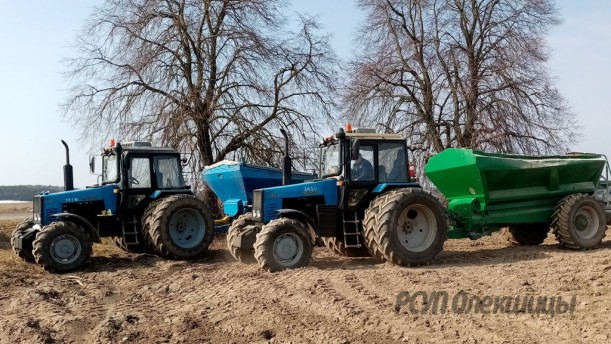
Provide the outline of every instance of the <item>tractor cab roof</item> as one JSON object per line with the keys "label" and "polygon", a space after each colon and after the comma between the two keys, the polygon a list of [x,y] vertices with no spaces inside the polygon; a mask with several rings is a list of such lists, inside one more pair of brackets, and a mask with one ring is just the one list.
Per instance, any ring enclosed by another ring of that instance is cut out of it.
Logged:
{"label": "tractor cab roof", "polygon": [[168,147],[153,147],[151,142],[143,141],[128,141],[123,143],[117,143],[115,147],[115,145],[105,148],[104,151],[105,154],[114,154],[111,152],[116,152],[115,148],[120,147],[121,150],[125,152],[143,153],[154,154],[179,154],[175,149]]}
{"label": "tractor cab roof", "polygon": [[369,133],[347,132],[344,136],[351,138],[365,139],[386,140],[404,140],[399,134],[389,133]]}

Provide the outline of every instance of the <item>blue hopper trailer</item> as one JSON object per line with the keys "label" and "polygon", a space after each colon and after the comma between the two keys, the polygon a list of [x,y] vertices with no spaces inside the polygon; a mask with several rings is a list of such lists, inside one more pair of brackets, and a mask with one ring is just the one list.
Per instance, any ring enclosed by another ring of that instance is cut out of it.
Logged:
{"label": "blue hopper trailer", "polygon": [[[233,161],[224,160],[215,164],[205,167],[201,176],[204,182],[216,195],[223,203],[223,210],[227,218],[215,221],[215,232],[222,233],[226,233],[230,220],[250,211],[252,204],[252,200],[253,190],[258,189],[272,187],[283,185],[283,173],[281,169]],[[317,178],[316,174],[292,171],[290,183],[298,183]]]}

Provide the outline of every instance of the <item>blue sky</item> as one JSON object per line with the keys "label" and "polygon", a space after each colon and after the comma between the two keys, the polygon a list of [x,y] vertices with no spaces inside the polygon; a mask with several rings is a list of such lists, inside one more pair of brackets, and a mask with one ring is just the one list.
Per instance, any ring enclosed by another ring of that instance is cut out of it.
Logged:
{"label": "blue sky", "polygon": [[[70,45],[82,24],[95,5],[101,4],[103,0],[82,0],[26,1],[0,0],[0,105],[0,144],[4,152],[4,162],[0,168],[0,185],[31,184],[44,184],[59,185],[63,183],[62,169],[64,153],[60,140],[65,139],[71,146],[71,162],[75,170],[75,186],[80,187],[95,183],[96,178],[88,173],[88,151],[79,147],[77,132],[61,119],[58,104],[62,101],[66,84],[61,74],[64,69],[60,59],[71,54]],[[611,97],[608,85],[611,75],[611,1],[601,0],[578,1],[564,0],[558,2],[564,22],[550,33],[548,42],[552,51],[549,66],[560,90],[571,106],[581,127],[582,139],[570,148],[575,151],[586,151],[611,155],[611,144],[607,139],[611,133],[608,119],[611,112]],[[351,55],[353,34],[363,16],[355,6],[356,0],[293,0],[293,10],[317,16],[326,30],[333,34],[332,43],[340,57],[347,58]]]}

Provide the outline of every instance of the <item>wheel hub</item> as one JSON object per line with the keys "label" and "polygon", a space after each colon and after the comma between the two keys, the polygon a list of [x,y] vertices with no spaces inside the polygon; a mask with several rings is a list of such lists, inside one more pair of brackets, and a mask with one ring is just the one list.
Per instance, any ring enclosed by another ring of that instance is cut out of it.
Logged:
{"label": "wheel hub", "polygon": [[600,224],[600,220],[597,214],[595,209],[589,206],[583,206],[576,212],[573,223],[576,230],[576,234],[581,238],[588,239],[594,237],[596,234]]}
{"label": "wheel hub", "polygon": [[60,235],[53,240],[50,246],[50,252],[53,259],[58,262],[65,264],[69,264],[75,261],[78,257],[81,251],[81,247],[80,243],[77,238],[71,235],[65,234]]}
{"label": "wheel hub", "polygon": [[404,209],[400,215],[398,221],[398,229],[396,234],[402,246],[413,252],[420,252],[426,250],[433,242],[436,236],[435,232],[437,224],[434,214],[429,208],[424,205],[418,204],[413,205]]}
{"label": "wheel hub", "polygon": [[287,266],[292,265],[300,259],[303,252],[303,245],[300,238],[292,233],[287,233],[281,235],[275,240],[273,249],[273,253],[276,260],[280,263]]}
{"label": "wheel hub", "polygon": [[187,249],[195,247],[200,244],[203,239],[204,239],[207,228],[204,219],[200,213],[193,209],[181,209],[172,216],[170,222],[170,236],[174,244],[184,249]]}
{"label": "wheel hub", "polygon": [[582,231],[588,228],[588,218],[584,214],[580,214],[576,216],[575,221],[575,225],[577,229],[578,230]]}

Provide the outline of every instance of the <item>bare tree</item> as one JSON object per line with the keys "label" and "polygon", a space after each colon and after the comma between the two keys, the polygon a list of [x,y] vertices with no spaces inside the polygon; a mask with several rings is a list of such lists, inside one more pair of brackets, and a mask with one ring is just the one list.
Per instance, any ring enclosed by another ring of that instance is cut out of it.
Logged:
{"label": "bare tree", "polygon": [[549,60],[544,38],[548,30],[560,22],[552,0],[360,0],[359,5],[367,14],[366,22],[362,25],[359,37],[360,53],[349,66],[350,79],[345,90],[344,99],[358,123],[373,122],[384,129],[402,132],[414,143],[423,144],[426,149],[437,152],[455,146],[506,152],[539,153],[560,152],[576,137],[573,116],[553,83],[545,64]]}
{"label": "bare tree", "polygon": [[293,133],[294,143],[311,138],[303,132],[315,132],[319,122],[330,117],[335,87],[335,57],[329,47],[327,37],[318,33],[320,27],[311,19],[302,17],[298,28],[293,33],[284,12],[286,6],[282,0],[107,0],[102,7],[96,9],[85,25],[76,42],[77,56],[68,60],[69,66],[67,73],[72,86],[63,106],[68,119],[78,127],[85,138],[109,137],[147,139],[171,146],[184,152],[192,152],[198,168],[236,155],[257,163],[269,164],[282,147],[277,128],[284,127]]}

